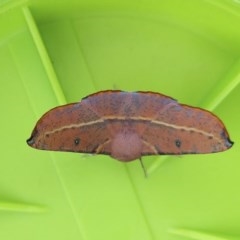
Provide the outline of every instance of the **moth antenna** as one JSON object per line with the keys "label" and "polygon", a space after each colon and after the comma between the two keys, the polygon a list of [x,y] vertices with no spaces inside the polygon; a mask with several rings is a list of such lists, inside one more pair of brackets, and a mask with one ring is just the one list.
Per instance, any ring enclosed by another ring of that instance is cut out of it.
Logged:
{"label": "moth antenna", "polygon": [[148,176],[147,171],[144,165],[141,157],[139,158],[141,166],[143,170],[144,174],[147,179]]}

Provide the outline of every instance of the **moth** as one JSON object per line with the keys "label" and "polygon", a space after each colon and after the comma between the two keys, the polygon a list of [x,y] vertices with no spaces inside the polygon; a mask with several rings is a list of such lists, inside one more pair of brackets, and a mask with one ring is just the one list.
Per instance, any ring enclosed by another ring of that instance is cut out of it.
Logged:
{"label": "moth", "polygon": [[232,147],[233,143],[230,139],[229,135],[222,121],[215,115],[207,110],[178,103],[177,100],[162,94],[154,92],[128,92],[116,90],[108,90],[95,93],[83,98],[80,102],[72,103],[54,108],[43,115],[38,121],[27,143],[31,147],[44,150],[61,151],[110,155],[111,157],[120,161],[127,162],[135,160],[147,155],[171,155],[212,153],[224,151]]}

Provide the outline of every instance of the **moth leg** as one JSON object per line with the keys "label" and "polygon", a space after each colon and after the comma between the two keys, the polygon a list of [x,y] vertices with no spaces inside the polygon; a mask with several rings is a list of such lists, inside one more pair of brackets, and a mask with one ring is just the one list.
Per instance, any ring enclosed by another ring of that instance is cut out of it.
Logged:
{"label": "moth leg", "polygon": [[105,148],[103,147],[111,141],[108,139],[107,140],[106,139],[104,143],[103,141],[103,143],[98,145],[96,149],[95,148],[94,153],[98,154],[102,152],[101,151]]}
{"label": "moth leg", "polygon": [[139,158],[141,166],[143,170],[144,174],[147,179],[148,176],[147,171],[144,165],[141,157]]}

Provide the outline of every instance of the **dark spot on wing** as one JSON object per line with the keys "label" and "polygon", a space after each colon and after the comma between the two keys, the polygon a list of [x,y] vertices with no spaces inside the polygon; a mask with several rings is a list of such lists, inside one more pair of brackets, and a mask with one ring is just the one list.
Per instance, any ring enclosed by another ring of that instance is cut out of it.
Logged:
{"label": "dark spot on wing", "polygon": [[175,142],[176,147],[180,148],[181,146],[181,141],[178,139],[176,139]]}
{"label": "dark spot on wing", "polygon": [[74,141],[75,146],[79,145],[80,143],[80,138],[75,138]]}

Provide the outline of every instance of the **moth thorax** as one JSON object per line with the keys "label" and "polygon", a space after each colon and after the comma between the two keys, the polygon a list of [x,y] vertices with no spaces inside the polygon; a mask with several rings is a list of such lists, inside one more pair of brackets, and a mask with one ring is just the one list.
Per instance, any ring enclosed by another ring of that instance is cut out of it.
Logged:
{"label": "moth thorax", "polygon": [[125,162],[137,159],[141,157],[142,146],[142,142],[140,136],[135,132],[126,130],[121,132],[120,132],[115,135],[112,140],[111,151],[111,156],[116,159],[121,161],[125,161]]}

